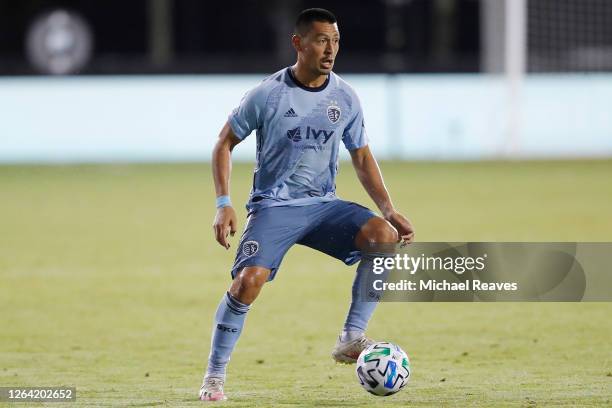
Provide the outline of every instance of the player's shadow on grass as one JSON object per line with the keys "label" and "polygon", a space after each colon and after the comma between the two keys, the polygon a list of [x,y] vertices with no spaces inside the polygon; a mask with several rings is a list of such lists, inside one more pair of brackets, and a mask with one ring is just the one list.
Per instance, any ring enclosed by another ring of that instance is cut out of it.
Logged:
{"label": "player's shadow on grass", "polygon": [[[301,404],[297,403],[297,405],[295,401],[290,402],[289,404],[300,406],[301,405],[309,407],[342,406],[355,406],[355,401],[340,401],[332,399],[326,399],[328,400],[320,399],[310,399]],[[283,402],[278,402],[281,403]]]}
{"label": "player's shadow on grass", "polygon": [[[168,401],[155,401],[157,402],[137,403],[125,405],[128,407],[146,407],[155,406],[168,405]],[[193,400],[194,399],[190,400],[193,401]]]}

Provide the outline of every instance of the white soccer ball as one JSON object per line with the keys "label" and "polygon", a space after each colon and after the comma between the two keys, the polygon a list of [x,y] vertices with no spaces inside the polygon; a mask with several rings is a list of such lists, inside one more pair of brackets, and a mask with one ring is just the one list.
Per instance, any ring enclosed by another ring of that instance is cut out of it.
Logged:
{"label": "white soccer ball", "polygon": [[363,350],[357,360],[356,369],[356,373],[359,380],[364,389],[370,393],[379,396],[386,396],[391,395],[399,391],[407,384],[411,374],[411,369],[409,360],[407,354],[398,346],[392,343],[386,342],[378,342]]}

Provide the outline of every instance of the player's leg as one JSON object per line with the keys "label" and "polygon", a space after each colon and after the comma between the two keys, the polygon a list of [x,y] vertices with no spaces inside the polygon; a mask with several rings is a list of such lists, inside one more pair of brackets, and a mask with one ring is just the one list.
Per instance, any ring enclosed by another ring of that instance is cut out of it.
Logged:
{"label": "player's leg", "polygon": [[228,292],[224,295],[216,310],[211,347],[206,374],[200,393],[200,399],[214,401],[226,399],[223,389],[227,364],[243,329],[244,323],[251,304],[255,301],[265,283],[268,279],[271,271],[267,268],[258,266],[248,266],[239,271],[233,280]]}
{"label": "player's leg", "polygon": [[378,248],[383,244],[395,244],[398,240],[398,232],[389,222],[380,217],[376,216],[368,220],[360,229],[355,239],[355,245],[362,253],[361,260],[357,269],[352,288],[352,298],[351,302],[341,337],[341,341],[349,341],[362,337],[367,327],[369,321],[378,303],[380,294],[368,290],[368,297],[364,299],[363,292],[367,277],[371,273],[373,266],[373,257],[367,252],[374,248]]}
{"label": "player's leg", "polygon": [[[373,254],[369,252],[374,248],[380,249],[381,244],[393,244],[397,242],[398,233],[394,227],[381,217],[376,216],[369,219],[360,229],[355,238],[355,246],[362,252],[361,259],[356,272],[352,287],[352,299],[342,332],[339,336],[331,356],[338,362],[345,363],[354,363],[362,351],[374,342],[365,336],[365,330],[377,306],[381,294],[371,290],[364,290],[373,267]],[[385,255],[381,253],[375,256]]]}
{"label": "player's leg", "polygon": [[210,353],[205,378],[199,394],[202,400],[220,400],[225,399],[223,388],[227,366],[231,355],[241,334],[247,314],[251,305],[259,294],[265,282],[273,279],[287,250],[295,243],[306,223],[303,217],[296,216],[295,211],[284,207],[261,209],[250,216],[238,246],[235,262],[232,271],[233,280],[228,292],[222,298],[215,313]]}
{"label": "player's leg", "polygon": [[343,261],[349,265],[361,260],[356,273],[352,288],[352,296],[351,303],[343,329],[332,354],[333,358],[338,362],[351,363],[355,362],[360,352],[373,341],[366,338],[364,333],[368,323],[377,305],[377,294],[369,292],[366,300],[362,295],[365,282],[372,269],[373,258],[361,254],[380,244],[393,244],[397,242],[398,233],[392,225],[366,208],[357,204],[340,200],[322,206],[318,219],[311,221],[318,224],[299,243],[311,247]]}
{"label": "player's leg", "polygon": [[242,269],[233,280],[229,290],[223,297],[215,314],[214,331],[207,371],[207,375],[212,376],[224,377],[226,369],[230,356],[241,333],[247,313],[251,305],[257,297],[270,274],[270,269],[257,266],[250,266]]}

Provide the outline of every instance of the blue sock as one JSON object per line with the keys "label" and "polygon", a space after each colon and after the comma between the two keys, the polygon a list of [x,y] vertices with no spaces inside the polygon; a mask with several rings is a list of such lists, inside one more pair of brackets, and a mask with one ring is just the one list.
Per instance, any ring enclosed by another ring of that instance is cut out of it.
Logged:
{"label": "blue sock", "polygon": [[211,346],[206,375],[208,376],[225,377],[226,367],[230,359],[231,354],[241,333],[249,306],[238,301],[227,292],[222,299],[216,311]]}
{"label": "blue sock", "polygon": [[365,331],[372,315],[378,304],[381,294],[373,289],[371,284],[375,278],[385,280],[387,274],[375,275],[372,273],[374,256],[381,256],[381,254],[369,254],[363,256],[361,261],[357,269],[352,288],[352,300],[344,326],[342,337],[342,341],[352,340],[362,335]]}

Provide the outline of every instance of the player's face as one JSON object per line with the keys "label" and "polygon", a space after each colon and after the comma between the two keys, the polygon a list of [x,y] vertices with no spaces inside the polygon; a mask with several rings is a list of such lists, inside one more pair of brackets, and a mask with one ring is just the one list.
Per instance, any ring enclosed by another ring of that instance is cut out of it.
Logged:
{"label": "player's face", "polygon": [[340,37],[337,25],[336,23],[332,24],[324,22],[313,22],[311,28],[306,36],[302,37],[301,46],[301,56],[304,63],[310,68],[312,72],[321,75],[327,75],[332,71],[337,53],[339,49],[339,41]]}

